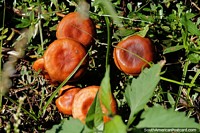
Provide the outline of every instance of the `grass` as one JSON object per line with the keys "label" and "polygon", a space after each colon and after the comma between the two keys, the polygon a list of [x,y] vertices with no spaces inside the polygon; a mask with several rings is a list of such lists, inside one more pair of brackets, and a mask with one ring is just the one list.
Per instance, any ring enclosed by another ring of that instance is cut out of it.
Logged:
{"label": "grass", "polygon": [[[135,2],[123,0],[114,0],[111,2],[104,2],[97,0],[95,2],[91,2],[90,15],[97,27],[96,31],[95,42],[88,52],[89,58],[89,66],[86,73],[83,78],[76,82],[71,84],[83,87],[91,85],[100,85],[103,79],[111,85],[111,90],[117,101],[118,105],[118,112],[116,116],[112,116],[113,120],[109,124],[105,124],[104,130],[108,132],[115,129],[115,123],[119,123],[120,128],[115,130],[122,132],[131,132],[139,129],[149,122],[149,116],[155,116],[151,111],[155,112],[159,109],[163,112],[165,112],[167,117],[176,116],[178,120],[186,120],[188,125],[196,127],[196,124],[200,124],[200,100],[199,77],[200,71],[199,67],[200,55],[200,32],[199,28],[200,20],[200,5],[198,0],[178,2],[180,1],[162,0],[158,1],[152,0],[147,0],[143,2]],[[0,37],[0,57],[1,61],[0,66],[0,92],[0,132],[45,132],[66,124],[76,124],[80,125],[80,130],[94,130],[88,129],[77,121],[68,116],[59,113],[55,105],[55,99],[60,88],[65,85],[76,70],[60,84],[56,85],[52,85],[39,74],[32,70],[32,65],[35,60],[43,55],[45,50],[51,42],[55,40],[56,25],[62,18],[56,15],[60,13],[66,14],[75,10],[78,4],[77,1],[58,1],[54,0],[48,1],[31,0],[9,1],[2,0],[0,3],[0,14],[1,18],[0,27],[1,36]],[[143,74],[138,77],[129,76],[118,70],[114,63],[112,55],[113,50],[118,42],[133,34],[138,34],[150,38],[156,49],[155,59],[150,68],[144,71],[147,75],[157,73],[160,78],[152,76],[148,82]],[[17,51],[19,47],[15,44],[21,44],[24,43],[27,48],[21,47],[24,52],[24,56],[17,59],[13,67],[15,71],[7,78],[12,81],[12,86],[7,87],[2,85],[5,80],[2,75],[5,69],[3,67],[10,58],[9,51]],[[145,86],[140,86],[140,92],[144,95],[144,100],[139,100],[141,95],[134,94],[141,82],[148,83],[155,87],[149,90],[149,94],[145,94]],[[158,127],[164,118],[159,120],[155,117],[152,121]],[[159,66],[160,60],[167,62]],[[170,120],[171,126],[177,124]],[[154,77],[158,83],[151,81]],[[16,29],[14,37],[12,29]],[[18,33],[25,33],[24,37]],[[67,131],[74,131],[68,127]],[[174,111],[181,113],[175,115]],[[99,124],[94,119],[93,123]],[[29,38],[25,42],[23,38]],[[108,73],[108,66],[111,68]],[[166,113],[163,109],[168,109]],[[191,118],[195,121],[191,123]],[[103,132],[101,128],[97,130]],[[17,37],[22,36],[21,40]],[[106,76],[103,74],[107,72]],[[162,126],[167,127],[167,125]]]}

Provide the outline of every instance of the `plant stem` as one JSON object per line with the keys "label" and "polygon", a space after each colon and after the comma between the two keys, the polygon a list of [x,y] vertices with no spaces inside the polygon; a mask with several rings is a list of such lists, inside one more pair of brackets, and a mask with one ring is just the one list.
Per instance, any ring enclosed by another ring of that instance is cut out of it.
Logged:
{"label": "plant stem", "polygon": [[[200,69],[198,69],[195,75],[191,81],[191,84],[195,84],[194,83],[200,74]],[[189,87],[188,90],[187,94],[188,92],[188,96],[189,96],[191,89],[191,87]]]}
{"label": "plant stem", "polygon": [[[42,92],[41,99],[39,107],[41,110],[44,100],[44,89],[46,88],[42,87]],[[41,113],[38,113],[38,118],[40,114]]]}
{"label": "plant stem", "polygon": [[106,58],[106,69],[108,67],[109,61],[110,45],[111,45],[111,38],[110,25],[110,21],[108,17],[105,17],[106,24],[107,30],[107,45]]}
{"label": "plant stem", "polygon": [[[135,119],[136,118],[132,113],[131,111],[131,114],[129,116],[129,117],[127,125],[127,131],[128,129]],[[130,116],[134,116],[132,117],[130,117]]]}
{"label": "plant stem", "polygon": [[[3,40],[2,38],[0,45],[0,86],[2,82],[2,50],[3,44]],[[3,15],[3,19],[1,20],[3,20],[2,24],[2,28],[4,28],[1,30],[4,30],[5,22],[5,15],[6,5],[5,0],[4,1]],[[1,86],[0,91],[0,110],[2,107],[2,102],[3,94],[3,90],[1,89],[3,89]]]}
{"label": "plant stem", "polygon": [[38,7],[38,23],[40,36],[41,46],[42,51],[44,51],[44,45],[43,36],[41,22],[41,11],[40,0],[37,1],[39,6]]}
{"label": "plant stem", "polygon": [[[183,69],[183,73],[181,82],[183,85],[187,85],[185,83],[185,78],[187,74],[189,64],[190,64],[188,60],[187,60],[184,65]],[[173,107],[177,108],[178,103],[180,99],[183,87],[184,86],[180,86],[179,88],[177,100],[176,99],[175,106]],[[190,83],[190,85],[191,85],[191,84]]]}
{"label": "plant stem", "polygon": [[160,77],[160,79],[165,81],[177,84],[183,86],[187,86],[191,87],[196,86],[195,84],[191,83],[185,83],[174,80],[163,77]]}
{"label": "plant stem", "polygon": [[[193,103],[190,97],[190,94],[191,88],[190,86],[187,90],[187,99],[190,99],[187,101],[190,101],[190,106],[193,106]],[[198,69],[195,75],[191,81],[191,84],[195,84],[194,83],[200,74],[200,70]],[[186,115],[189,117],[190,117],[193,111],[194,110],[189,110],[188,114]]]}

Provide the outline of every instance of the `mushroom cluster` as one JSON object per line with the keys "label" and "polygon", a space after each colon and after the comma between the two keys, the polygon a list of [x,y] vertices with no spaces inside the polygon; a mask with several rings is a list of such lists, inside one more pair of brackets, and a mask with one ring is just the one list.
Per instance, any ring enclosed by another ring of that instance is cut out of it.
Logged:
{"label": "mushroom cluster", "polygon": [[[85,123],[85,119],[88,111],[91,105],[94,100],[98,90],[100,89],[100,86],[89,86],[85,88],[80,89],[80,88],[73,86],[65,85],[67,86],[62,87],[59,93],[59,97],[56,100],[56,106],[60,112],[67,115],[71,115],[75,118],[79,119],[81,122]],[[116,112],[116,102],[112,95],[112,100],[110,105],[112,113],[115,114]],[[102,113],[107,115],[108,111],[104,105],[102,104],[101,103]],[[106,115],[103,116],[103,121],[106,122],[110,120],[110,118]]]}
{"label": "mushroom cluster", "polygon": [[118,43],[113,52],[114,61],[117,67],[122,71],[127,74],[135,76],[139,75],[142,69],[143,68],[149,66],[149,62],[153,61],[154,55],[154,48],[150,40],[147,38],[142,37],[138,35],[133,35],[125,39]]}
{"label": "mushroom cluster", "polygon": [[[58,24],[56,34],[57,40],[53,41],[49,46],[45,52],[43,57],[35,61],[33,65],[33,69],[36,71],[40,70],[44,77],[54,83],[57,82],[61,82],[65,80],[72,72],[86,55],[87,52],[85,48],[91,45],[93,41],[93,37],[95,33],[95,27],[91,19],[87,17],[82,16],[79,12],[73,12],[68,14],[61,20],[62,21]],[[74,81],[80,78],[84,73],[87,67],[88,59],[86,58],[83,62],[78,70],[69,81]]]}
{"label": "mushroom cluster", "polygon": [[[61,82],[65,80],[73,71],[78,65],[86,55],[87,51],[85,50],[93,43],[93,37],[95,33],[95,27],[91,19],[83,16],[77,12],[72,12],[65,16],[58,25],[56,33],[57,40],[53,41],[49,46],[45,52],[43,57],[35,61],[33,65],[33,69],[42,73],[46,79],[48,79],[52,82]],[[142,37],[138,35],[133,35],[118,43],[113,52],[114,61],[117,67],[122,71],[127,74],[132,75],[138,75],[141,71],[143,67],[149,66],[149,62],[153,61],[154,54],[154,48],[149,39]],[[67,85],[60,89],[58,97],[55,102],[57,107],[60,112],[67,115],[71,115],[76,118],[85,123],[85,119],[88,111],[94,100],[97,94],[98,90],[100,90],[100,86],[89,86],[85,88],[81,88],[73,86]],[[70,80],[70,81],[74,81],[80,78],[84,73],[87,67],[88,63],[88,58],[85,59],[79,68]],[[116,115],[116,102],[113,96],[111,96],[112,98],[110,105],[112,113]],[[100,103],[103,114],[109,114],[105,106],[101,102],[100,98]],[[104,115],[103,119],[105,123],[111,119],[107,116],[109,115]]]}

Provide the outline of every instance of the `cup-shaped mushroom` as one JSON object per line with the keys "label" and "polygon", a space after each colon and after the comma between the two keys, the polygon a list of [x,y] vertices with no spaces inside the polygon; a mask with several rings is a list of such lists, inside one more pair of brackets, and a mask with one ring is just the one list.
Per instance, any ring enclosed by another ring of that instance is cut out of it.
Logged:
{"label": "cup-shaped mushroom", "polygon": [[67,14],[60,22],[57,27],[56,36],[59,39],[67,38],[71,38],[81,43],[85,46],[87,47],[88,46],[93,42],[93,37],[95,33],[95,26],[90,18],[82,16],[80,13],[76,12],[72,12],[72,13]]}
{"label": "cup-shaped mushroom", "polygon": [[60,91],[59,92],[59,96],[56,100],[55,102],[56,104],[57,109],[58,107],[59,112],[60,112],[67,115],[72,115],[72,105],[74,98],[75,94],[77,94],[80,90],[80,88],[73,86],[67,85],[63,87],[62,87]]}
{"label": "cup-shaped mushroom", "polygon": [[50,79],[49,75],[48,74],[45,70],[44,63],[44,58],[40,58],[38,59],[33,63],[32,68],[37,72],[39,72],[40,71],[43,76],[44,74],[45,79]]}
{"label": "cup-shaped mushroom", "polygon": [[[85,123],[85,119],[88,111],[92,103],[93,102],[98,90],[99,90],[100,87],[98,86],[89,86],[87,87],[82,89],[75,95],[74,100],[72,107],[72,115],[73,117],[78,119],[84,123]],[[113,97],[112,96],[111,106],[110,104],[112,112],[114,115],[116,112],[116,103]],[[102,105],[101,103],[102,113],[107,114],[108,112],[108,111],[103,104]],[[109,120],[108,116],[105,115],[103,118],[104,122],[107,122]]]}
{"label": "cup-shaped mushroom", "polygon": [[41,71],[43,71],[45,69],[44,66],[44,59],[42,58],[37,59],[33,64],[32,67],[36,72]]}
{"label": "cup-shaped mushroom", "polygon": [[56,40],[49,45],[49,46],[45,52],[43,57],[44,59],[44,63],[45,69],[48,73],[52,82],[61,82],[65,80],[73,71],[83,59],[84,59],[84,60],[79,68],[70,80],[71,81],[77,80],[78,79],[85,73],[87,66],[88,62],[88,58],[84,58],[86,55],[86,51],[84,46],[80,43],[74,40],[67,38],[69,39],[62,39]]}
{"label": "cup-shaped mushroom", "polygon": [[113,53],[114,61],[117,67],[122,71],[127,74],[135,76],[139,74],[143,68],[149,66],[149,62],[153,61],[154,55],[154,48],[150,40],[147,38],[142,37],[138,35],[133,35],[123,40],[117,44],[117,47],[115,47]]}

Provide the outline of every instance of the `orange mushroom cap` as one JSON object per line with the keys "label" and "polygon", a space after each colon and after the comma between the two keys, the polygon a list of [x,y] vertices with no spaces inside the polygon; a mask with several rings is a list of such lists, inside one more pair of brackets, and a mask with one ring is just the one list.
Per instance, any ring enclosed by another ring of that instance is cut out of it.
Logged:
{"label": "orange mushroom cap", "polygon": [[95,27],[91,19],[90,18],[86,18],[82,16],[82,15],[77,12],[74,12],[67,14],[60,22],[57,27],[56,37],[59,39],[67,38],[71,38],[81,43],[85,46],[87,47],[88,46],[92,43],[94,34],[95,34]]}
{"label": "orange mushroom cap", "polygon": [[45,68],[44,67],[44,59],[42,58],[37,59],[33,64],[32,67],[36,72],[37,70],[37,73],[40,69],[42,72]]}
{"label": "orange mushroom cap", "polygon": [[59,97],[57,98],[55,104],[56,102],[56,106],[61,113],[68,115],[72,115],[72,106],[74,99],[75,94],[77,94],[80,90],[80,88],[73,86],[67,85],[63,87],[62,87],[60,91],[59,92]]}
{"label": "orange mushroom cap", "polygon": [[[98,90],[99,90],[100,86],[90,86],[85,88],[84,88],[81,90],[75,95],[72,109],[72,114],[74,118],[77,118],[84,123],[85,123],[85,119],[88,111],[92,103],[93,102]],[[112,98],[111,109],[114,115],[116,112],[116,103],[113,97]],[[101,104],[102,110],[102,112],[106,114],[107,112],[108,114],[108,112],[104,105]],[[106,116],[103,117],[104,121],[105,122],[106,122],[110,119]]]}
{"label": "orange mushroom cap", "polygon": [[50,79],[50,78],[48,74],[45,70],[44,63],[44,58],[40,58],[36,60],[33,64],[32,68],[37,72],[40,70],[42,71],[40,72],[44,75],[45,79]]}
{"label": "orange mushroom cap", "polygon": [[[118,68],[119,69],[127,74],[132,75],[138,75],[143,67],[147,67],[149,62],[153,61],[154,55],[154,48],[151,42],[148,38],[144,38],[138,35],[133,35],[122,41],[118,43],[116,48],[114,48],[113,57],[114,55],[114,61],[116,65]],[[137,54],[140,57],[147,61],[148,62],[146,62],[134,55],[135,54]],[[125,49],[129,51],[131,52],[128,52],[124,50],[123,49]],[[130,53],[135,53],[133,54]],[[122,49],[120,48],[124,48]]]}
{"label": "orange mushroom cap", "polygon": [[[56,40],[50,44],[47,50],[45,51],[44,56],[44,63],[45,69],[48,73],[52,82],[57,82],[55,81],[61,82],[65,80],[77,66],[84,57],[86,55],[86,51],[83,45],[82,45],[78,42],[68,38],[69,39],[62,39]],[[81,77],[84,73],[87,65],[87,57],[83,62],[78,70],[74,75],[70,81],[76,80]]]}

